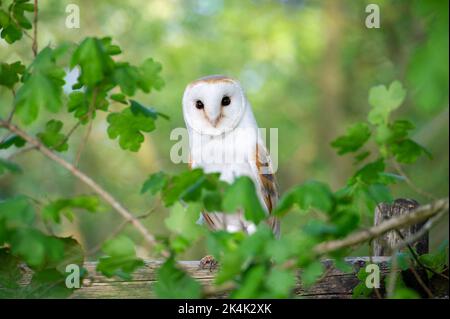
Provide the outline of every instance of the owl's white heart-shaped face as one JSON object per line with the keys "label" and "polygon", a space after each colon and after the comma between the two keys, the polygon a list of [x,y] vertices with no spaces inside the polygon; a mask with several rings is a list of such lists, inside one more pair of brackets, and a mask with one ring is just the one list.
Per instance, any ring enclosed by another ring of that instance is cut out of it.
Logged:
{"label": "owl's white heart-shaped face", "polygon": [[219,135],[232,130],[237,126],[243,115],[246,105],[246,100],[242,89],[240,85],[236,80],[223,76],[209,76],[195,81],[189,84],[185,90],[183,98],[183,113],[187,125],[201,134],[210,135]]}

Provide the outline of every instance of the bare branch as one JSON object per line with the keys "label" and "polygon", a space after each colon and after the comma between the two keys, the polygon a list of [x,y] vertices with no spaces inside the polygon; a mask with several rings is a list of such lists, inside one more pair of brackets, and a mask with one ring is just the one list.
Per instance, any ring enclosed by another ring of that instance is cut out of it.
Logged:
{"label": "bare branch", "polygon": [[[420,230],[415,233],[411,236],[407,238],[406,239],[402,238],[403,240],[397,243],[393,248],[395,250],[399,250],[404,247],[416,241],[422,237],[432,228],[434,224],[438,221],[445,215],[446,212],[447,211],[443,210],[428,220],[420,229]],[[399,235],[403,237],[401,234]]]}
{"label": "bare branch", "polygon": [[[64,168],[89,187],[96,193],[125,219],[138,230],[149,244],[153,246],[157,244],[157,242],[155,238],[138,219],[134,217],[132,213],[125,208],[109,193],[88,176],[79,170],[73,165],[57,155],[39,141],[28,134],[16,126],[3,120],[0,120],[0,125],[21,137],[32,146],[33,146],[44,155]],[[162,251],[163,256],[168,256],[168,252]]]}
{"label": "bare branch", "polygon": [[430,204],[421,206],[416,209],[409,214],[406,214],[386,221],[376,226],[351,234],[343,239],[330,241],[319,244],[314,249],[317,254],[325,254],[336,250],[353,246],[380,236],[391,230],[397,229],[416,224],[434,216],[442,212],[448,212],[449,206],[449,201],[447,197],[436,201]]}

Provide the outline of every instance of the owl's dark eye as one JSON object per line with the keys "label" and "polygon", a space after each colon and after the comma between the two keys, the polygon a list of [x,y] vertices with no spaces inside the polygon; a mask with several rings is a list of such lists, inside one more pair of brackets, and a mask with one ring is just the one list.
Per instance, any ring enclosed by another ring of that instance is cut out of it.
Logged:
{"label": "owl's dark eye", "polygon": [[204,105],[202,101],[198,100],[197,100],[195,105],[197,109],[203,109],[204,107]]}
{"label": "owl's dark eye", "polygon": [[228,96],[224,96],[221,101],[221,105],[224,106],[228,106],[231,102],[230,98]]}

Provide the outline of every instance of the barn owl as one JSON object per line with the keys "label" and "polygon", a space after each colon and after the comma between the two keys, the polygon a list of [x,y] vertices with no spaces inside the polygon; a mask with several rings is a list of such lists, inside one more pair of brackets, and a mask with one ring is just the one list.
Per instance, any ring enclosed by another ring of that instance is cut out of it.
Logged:
{"label": "barn owl", "polygon": [[[184,118],[189,137],[189,164],[191,168],[202,168],[205,173],[220,173],[221,180],[231,183],[239,176],[248,176],[253,180],[257,193],[262,205],[269,215],[275,206],[278,196],[275,177],[269,155],[266,149],[250,105],[239,82],[229,77],[216,75],[201,78],[190,83],[185,90],[182,103]],[[225,230],[230,232],[243,231],[249,234],[253,233],[257,227],[251,222],[244,219],[243,212],[239,211],[232,214],[226,214],[219,212],[201,212],[201,218],[211,230]],[[278,238],[280,229],[278,218],[271,216],[266,220],[274,233]]]}

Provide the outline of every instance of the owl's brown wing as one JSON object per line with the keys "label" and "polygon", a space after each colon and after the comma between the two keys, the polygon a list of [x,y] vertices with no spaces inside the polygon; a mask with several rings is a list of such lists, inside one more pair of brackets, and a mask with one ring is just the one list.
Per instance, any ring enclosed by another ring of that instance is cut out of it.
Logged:
{"label": "owl's brown wing", "polygon": [[[251,165],[253,168],[256,181],[256,186],[263,199],[268,212],[270,214],[277,204],[278,198],[278,189],[275,175],[271,163],[270,157],[265,147],[259,144],[257,144],[255,155],[255,162]],[[213,230],[223,229],[225,227],[224,222],[217,214],[204,212],[202,214],[205,222],[208,227]],[[280,223],[278,218],[274,216],[270,216],[266,221],[274,233],[276,237],[279,237],[280,231]]]}
{"label": "owl's brown wing", "polygon": [[279,219],[271,214],[277,203],[279,195],[278,192],[278,188],[275,174],[273,170],[269,154],[264,146],[257,143],[255,155],[257,188],[259,186],[260,191],[268,211],[271,216],[266,220],[269,225],[276,236],[278,237],[280,233],[280,226]]}

